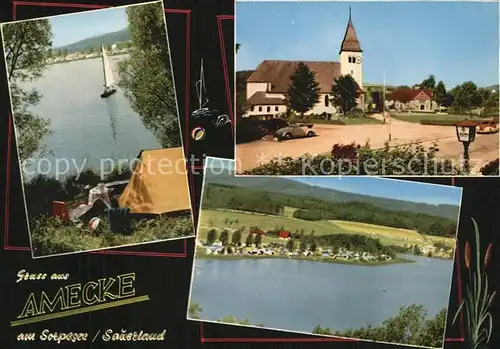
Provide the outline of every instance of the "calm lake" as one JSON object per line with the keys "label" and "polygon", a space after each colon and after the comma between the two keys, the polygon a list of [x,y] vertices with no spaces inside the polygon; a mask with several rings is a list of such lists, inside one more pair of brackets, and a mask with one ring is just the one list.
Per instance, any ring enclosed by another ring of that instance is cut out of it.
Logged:
{"label": "calm lake", "polygon": [[[50,161],[50,165],[46,160],[36,162],[41,170],[53,176],[55,172],[55,158],[69,160],[74,171],[73,158],[79,166],[84,163],[86,168],[100,169],[101,159],[109,158],[115,161],[119,159],[135,159],[142,149],[152,149],[161,147],[153,134],[144,127],[138,114],[133,111],[123,91],[119,88],[116,93],[105,99],[100,98],[103,88],[103,73],[102,62],[100,58],[49,65],[42,78],[23,86],[27,90],[35,87],[43,96],[41,102],[30,110],[37,115],[49,120],[52,133],[42,141],[49,153],[43,156]],[[117,72],[117,62],[127,56],[108,56],[116,80],[120,79]],[[34,164],[27,164],[26,170],[30,172],[37,170]],[[24,179],[30,179],[30,175],[25,174]],[[59,166],[64,170],[64,163]],[[35,161],[41,157],[35,157]],[[104,162],[105,165],[111,162]]]}
{"label": "calm lake", "polygon": [[414,259],[418,262],[371,267],[297,260],[271,259],[214,260],[197,258],[191,294],[191,302],[199,304],[203,309],[200,315],[201,319],[214,321],[227,316],[233,316],[240,320],[248,319],[253,325],[262,324],[269,328],[311,333],[316,324],[336,331],[362,327],[368,324],[377,325],[386,319],[398,313],[400,307],[416,303],[424,305],[428,310],[428,314],[433,316],[440,310],[448,306],[453,261],[410,256],[405,256]]}

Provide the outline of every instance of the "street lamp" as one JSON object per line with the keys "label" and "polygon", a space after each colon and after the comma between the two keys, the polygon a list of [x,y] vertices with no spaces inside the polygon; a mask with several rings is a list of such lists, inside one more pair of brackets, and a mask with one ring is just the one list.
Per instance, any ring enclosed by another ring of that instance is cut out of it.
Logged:
{"label": "street lamp", "polygon": [[477,122],[470,120],[464,120],[455,124],[456,128],[457,137],[459,141],[463,144],[464,150],[464,167],[467,172],[469,171],[469,145],[475,140],[476,132],[476,128],[479,124]]}

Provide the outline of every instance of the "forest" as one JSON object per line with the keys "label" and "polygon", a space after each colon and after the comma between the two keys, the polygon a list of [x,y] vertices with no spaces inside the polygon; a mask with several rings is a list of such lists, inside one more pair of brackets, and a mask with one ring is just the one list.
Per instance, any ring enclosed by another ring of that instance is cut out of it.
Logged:
{"label": "forest", "polygon": [[207,183],[204,189],[203,209],[230,209],[274,215],[283,215],[285,206],[299,209],[293,213],[294,218],[305,220],[344,220],[414,230],[421,234],[452,237],[456,235],[456,221],[448,218],[422,213],[390,210],[370,204],[358,202],[334,203],[313,197],[297,196],[281,194],[270,194],[260,190],[216,184]]}

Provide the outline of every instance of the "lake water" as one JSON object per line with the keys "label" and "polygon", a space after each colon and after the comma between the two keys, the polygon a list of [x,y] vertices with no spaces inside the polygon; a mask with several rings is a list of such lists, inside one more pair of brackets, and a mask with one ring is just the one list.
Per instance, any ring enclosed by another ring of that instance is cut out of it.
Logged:
{"label": "lake water", "polygon": [[316,325],[336,330],[346,330],[352,328],[358,328],[371,324],[375,326],[398,313],[400,307],[416,303],[424,305],[431,317],[448,305],[453,262],[449,260],[432,259],[410,256],[418,263],[406,263],[372,267],[297,260],[277,259],[261,259],[221,260],[197,259],[193,282],[191,294],[191,302],[198,303],[203,309],[200,315],[201,319],[214,321],[227,316],[233,316],[240,320],[248,318],[253,325],[262,324],[270,328],[310,333]]}
{"label": "lake water", "polygon": [[[51,176],[55,174],[55,158],[74,160],[78,165],[85,164],[87,168],[100,169],[101,159],[109,158],[115,161],[119,159],[134,159],[142,149],[152,149],[162,147],[153,134],[144,127],[138,114],[133,111],[123,91],[119,88],[116,93],[105,99],[100,98],[103,88],[103,75],[102,62],[100,58],[49,65],[42,78],[23,86],[26,89],[36,88],[43,96],[41,102],[30,110],[36,114],[51,121],[50,127],[52,134],[43,139],[43,143],[51,153],[43,156],[51,163],[37,161],[40,170],[48,172]],[[127,56],[108,56],[116,80],[118,80],[117,62]],[[27,171],[36,171],[35,163],[26,165]],[[25,174],[25,180],[31,176]],[[61,168],[65,165],[61,163]]]}

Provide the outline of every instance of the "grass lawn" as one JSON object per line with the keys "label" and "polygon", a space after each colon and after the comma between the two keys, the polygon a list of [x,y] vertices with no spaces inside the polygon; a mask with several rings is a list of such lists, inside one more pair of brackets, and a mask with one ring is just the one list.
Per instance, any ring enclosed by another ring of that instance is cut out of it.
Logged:
{"label": "grass lawn", "polygon": [[[219,229],[228,228],[236,229],[244,226],[246,229],[244,233],[245,238],[250,226],[256,226],[265,231],[274,229],[278,226],[283,225],[285,229],[293,233],[297,230],[304,229],[304,233],[309,234],[313,229],[316,235],[325,235],[339,233],[344,231],[333,223],[326,221],[309,221],[301,220],[285,216],[274,216],[241,211],[217,210],[201,210],[198,235],[201,240],[205,240],[209,230],[213,228]],[[282,242],[282,240],[265,236],[263,236],[263,243],[276,242]],[[285,211],[285,214],[290,214],[292,207]],[[236,223],[225,223],[226,218]]]}
{"label": "grass lawn", "polygon": [[298,210],[297,208],[285,206],[284,209],[284,217],[290,218],[294,218],[293,216],[294,212]]}
{"label": "grass lawn", "polygon": [[439,242],[439,243],[443,243],[453,248],[456,244],[456,240],[455,238],[443,237],[437,236],[425,235],[426,238],[434,243]]}
{"label": "grass lawn", "polygon": [[373,118],[368,117],[362,118],[343,118],[337,119],[336,116],[333,120],[313,119],[290,119],[289,122],[292,123],[316,124],[322,124],[343,125],[348,125],[371,124],[383,124],[383,121]]}
{"label": "grass lawn", "polygon": [[474,115],[466,115],[448,114],[416,113],[391,113],[391,116],[396,119],[408,122],[419,123],[427,121],[433,121],[437,123],[444,124],[452,125],[457,122],[465,119],[476,120],[481,120],[480,116]]}

